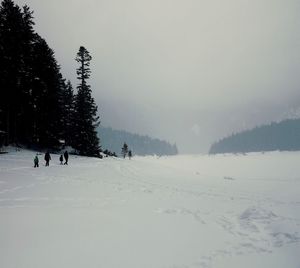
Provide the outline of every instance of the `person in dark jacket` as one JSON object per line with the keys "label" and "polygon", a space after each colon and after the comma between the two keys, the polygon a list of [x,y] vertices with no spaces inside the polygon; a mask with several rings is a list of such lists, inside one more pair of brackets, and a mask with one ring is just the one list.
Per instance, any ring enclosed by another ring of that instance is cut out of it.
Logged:
{"label": "person in dark jacket", "polygon": [[63,155],[60,155],[59,161],[60,159],[60,165],[64,164],[63,163]]}
{"label": "person in dark jacket", "polygon": [[68,161],[69,155],[67,151],[65,151],[64,154],[65,161],[64,165],[68,165]]}
{"label": "person in dark jacket", "polygon": [[47,151],[44,158],[46,162],[45,166],[49,166],[49,162],[51,159],[50,153]]}
{"label": "person in dark jacket", "polygon": [[34,159],[34,168],[39,167],[39,160],[37,154]]}

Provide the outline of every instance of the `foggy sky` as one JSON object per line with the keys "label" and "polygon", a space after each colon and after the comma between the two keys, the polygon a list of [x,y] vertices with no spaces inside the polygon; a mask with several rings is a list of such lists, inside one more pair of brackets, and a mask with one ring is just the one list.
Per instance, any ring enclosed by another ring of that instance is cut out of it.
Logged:
{"label": "foggy sky", "polygon": [[75,57],[80,45],[86,46],[93,58],[91,66],[92,74],[90,81],[95,99],[97,103],[102,125],[165,139],[171,142],[176,142],[181,153],[207,152],[211,143],[233,132],[253,127],[257,124],[267,123],[291,116],[292,112],[298,114],[300,103],[300,0],[206,0],[68,0],[53,0],[49,1],[33,0],[15,0],[18,5],[28,4],[34,12],[35,29],[48,43],[50,47],[54,49],[56,57],[61,66],[64,77],[71,80],[75,89],[77,82]]}

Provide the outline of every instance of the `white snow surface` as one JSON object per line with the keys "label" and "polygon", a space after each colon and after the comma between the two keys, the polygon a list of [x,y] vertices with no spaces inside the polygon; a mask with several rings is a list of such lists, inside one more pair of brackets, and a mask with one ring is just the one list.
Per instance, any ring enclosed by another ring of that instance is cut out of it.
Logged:
{"label": "white snow surface", "polygon": [[285,267],[300,268],[300,152],[285,152],[257,153],[242,155],[182,155],[170,157],[135,157],[131,160],[106,158],[100,159],[70,156],[69,166],[59,165],[59,155],[53,155],[49,167],[45,167],[42,154],[39,168],[33,168],[33,159],[35,152],[23,150],[17,152],[12,150],[7,154],[0,154],[0,268],[77,268],[81,267],[98,268],[237,268],[280,268]]}

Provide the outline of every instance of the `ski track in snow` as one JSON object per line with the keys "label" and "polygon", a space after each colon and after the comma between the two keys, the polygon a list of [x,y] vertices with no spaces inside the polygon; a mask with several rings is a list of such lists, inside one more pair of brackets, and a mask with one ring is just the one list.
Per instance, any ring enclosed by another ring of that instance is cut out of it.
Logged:
{"label": "ski track in snow", "polygon": [[[294,178],[276,178],[249,179],[249,173],[244,176],[228,176],[221,173],[219,175],[199,172],[195,165],[192,169],[180,168],[180,161],[173,157],[175,164],[166,158],[161,159],[149,158],[135,158],[131,161],[120,159],[105,159],[101,160],[76,157],[70,158],[70,166],[61,166],[52,161],[49,167],[44,167],[42,160],[40,168],[34,169],[31,165],[32,153],[27,151],[9,154],[0,159],[0,214],[4,211],[13,213],[17,216],[20,209],[24,210],[37,209],[43,210],[63,209],[67,211],[73,209],[81,209],[108,213],[112,210],[119,209],[126,214],[136,210],[155,221],[168,222],[174,224],[178,223],[178,232],[181,237],[188,228],[195,228],[195,248],[193,248],[194,257],[186,261],[184,257],[181,264],[178,256],[164,260],[165,264],[143,267],[186,268],[202,268],[225,267],[219,264],[226,260],[244,256],[248,260],[257,255],[264,256],[268,260],[276,250],[292,245],[300,248],[300,195],[296,195],[289,199],[279,196],[268,189],[264,192],[255,185],[262,183],[268,187],[281,183],[286,187],[299,187],[298,173]],[[223,235],[218,243],[210,243],[206,250],[197,249],[198,242],[197,233],[216,240],[214,233]],[[7,268],[14,267],[13,261],[6,261]],[[140,267],[131,260],[131,264],[126,267]],[[143,209],[133,205],[141,202]],[[291,268],[300,268],[300,263],[293,265]],[[243,186],[243,182],[251,187]],[[284,212],[287,208],[292,212]],[[174,245],[180,247],[180,242]],[[59,158],[53,155],[52,159]],[[128,223],[133,224],[134,220]]]}

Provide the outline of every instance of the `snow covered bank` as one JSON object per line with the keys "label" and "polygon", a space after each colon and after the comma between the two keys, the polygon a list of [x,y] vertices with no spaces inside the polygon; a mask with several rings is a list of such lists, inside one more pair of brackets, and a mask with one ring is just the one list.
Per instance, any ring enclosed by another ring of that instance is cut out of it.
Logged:
{"label": "snow covered bank", "polygon": [[69,166],[59,166],[59,155],[53,155],[49,167],[32,168],[34,152],[22,151],[0,155],[0,267],[11,268],[43,268],[62,267],[67,268],[92,267],[115,268],[119,267],[138,268],[229,267],[278,267],[300,268],[300,153],[282,153],[276,152],[263,154],[199,156],[149,157],[138,157],[131,160],[115,159],[96,159],[71,156]]}

